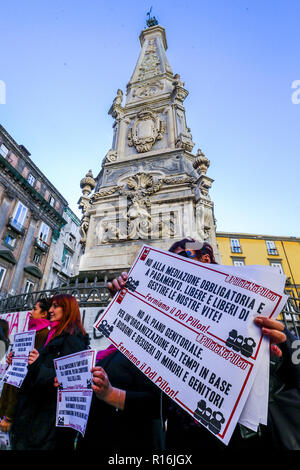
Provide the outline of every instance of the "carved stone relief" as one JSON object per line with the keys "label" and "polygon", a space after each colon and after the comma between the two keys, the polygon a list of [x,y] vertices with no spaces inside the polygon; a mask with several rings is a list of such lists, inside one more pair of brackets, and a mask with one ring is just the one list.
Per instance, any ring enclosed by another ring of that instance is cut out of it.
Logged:
{"label": "carved stone relief", "polygon": [[139,153],[150,151],[154,143],[158,140],[162,139],[163,135],[165,131],[165,122],[162,120],[160,120],[157,114],[149,108],[145,108],[140,112],[139,112],[133,126],[129,128],[128,135],[128,144],[130,147],[135,146],[135,147]]}
{"label": "carved stone relief", "polygon": [[[97,244],[111,243],[123,239],[146,239],[160,236],[169,237],[174,234],[174,217],[167,222],[161,219],[158,215],[152,216],[151,211],[151,207],[150,196],[159,191],[163,183],[163,179],[154,178],[151,174],[141,172],[130,176],[117,187],[119,195],[128,198],[128,204],[124,214],[120,213],[100,220],[97,226]],[[100,198],[99,193],[93,197],[94,201]],[[116,188],[110,190],[115,192]]]}
{"label": "carved stone relief", "polygon": [[157,49],[155,39],[152,39],[148,41],[146,48],[144,57],[139,68],[138,80],[142,80],[150,78],[156,75],[160,74],[160,67],[159,69],[160,60],[157,54]]}
{"label": "carved stone relief", "polygon": [[132,97],[136,97],[141,99],[151,97],[155,95],[161,90],[165,87],[162,81],[150,81],[140,85],[133,90]]}

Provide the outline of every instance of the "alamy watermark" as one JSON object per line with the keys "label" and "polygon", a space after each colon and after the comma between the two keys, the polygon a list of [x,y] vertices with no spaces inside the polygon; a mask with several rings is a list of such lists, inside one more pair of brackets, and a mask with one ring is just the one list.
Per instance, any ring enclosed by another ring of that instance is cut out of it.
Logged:
{"label": "alamy watermark", "polygon": [[295,365],[299,365],[300,363],[300,339],[296,339],[298,340],[294,340],[292,344],[292,348],[294,351],[292,354],[291,359],[293,364]]}
{"label": "alamy watermark", "polygon": [[2,80],[0,80],[0,104],[6,104],[6,85],[4,81]]}
{"label": "alamy watermark", "polygon": [[296,90],[292,93],[291,99],[293,104],[300,104],[300,80],[294,80],[292,83],[291,88]]}

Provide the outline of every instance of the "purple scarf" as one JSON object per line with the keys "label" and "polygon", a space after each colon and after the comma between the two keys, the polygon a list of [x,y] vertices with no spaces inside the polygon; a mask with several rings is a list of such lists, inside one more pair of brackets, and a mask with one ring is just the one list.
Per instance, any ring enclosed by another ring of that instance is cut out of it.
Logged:
{"label": "purple scarf", "polygon": [[99,360],[103,360],[106,357],[110,355],[112,353],[118,349],[112,344],[106,348],[108,349],[98,351],[97,355],[96,356],[96,364]]}
{"label": "purple scarf", "polygon": [[50,323],[50,331],[47,338],[46,342],[45,342],[43,347],[45,347],[50,340],[51,340],[55,333],[60,322],[58,321],[53,321],[51,322]]}
{"label": "purple scarf", "polygon": [[51,324],[50,320],[45,319],[41,318],[35,319],[30,317],[28,325],[28,330],[34,330],[38,331],[44,329],[44,328],[48,328],[50,329]]}

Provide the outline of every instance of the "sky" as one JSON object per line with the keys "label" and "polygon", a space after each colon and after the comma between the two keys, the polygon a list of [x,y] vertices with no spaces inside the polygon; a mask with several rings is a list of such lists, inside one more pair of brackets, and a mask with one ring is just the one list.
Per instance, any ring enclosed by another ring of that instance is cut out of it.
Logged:
{"label": "sky", "polygon": [[0,5],[0,81],[4,82],[6,90],[5,103],[0,105],[0,122],[18,143],[30,150],[32,160],[61,193],[77,216],[81,217],[77,202],[81,195],[80,182],[90,168],[95,176],[99,173],[102,161],[112,144],[112,118],[107,114],[119,87],[125,92],[140,52],[139,34],[146,26],[147,13],[152,6],[152,13],[166,30],[168,46],[167,57],[174,73],[179,73],[189,94],[184,103],[187,120],[195,143],[194,154],[199,147],[211,162],[207,173],[214,181],[210,193],[214,206],[217,231],[300,237],[299,159],[300,93],[299,28],[300,0],[148,0],[120,1],[108,2],[92,0],[11,0]]}

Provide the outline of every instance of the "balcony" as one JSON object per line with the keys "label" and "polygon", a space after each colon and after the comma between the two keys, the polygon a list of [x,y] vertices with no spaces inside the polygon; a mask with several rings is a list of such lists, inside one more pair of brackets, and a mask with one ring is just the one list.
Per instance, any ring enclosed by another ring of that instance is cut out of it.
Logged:
{"label": "balcony", "polygon": [[41,251],[46,252],[47,252],[48,248],[48,244],[41,239],[37,237],[36,237],[34,242],[35,246],[39,248]]}
{"label": "balcony", "polygon": [[24,235],[25,231],[25,227],[12,217],[10,217],[7,224],[9,226],[16,232],[19,234]]}
{"label": "balcony", "polygon": [[278,252],[276,248],[272,248],[268,247],[267,250],[269,255],[278,255]]}

